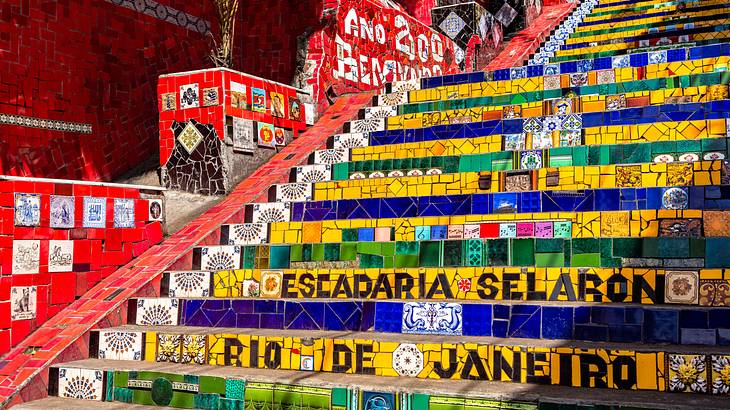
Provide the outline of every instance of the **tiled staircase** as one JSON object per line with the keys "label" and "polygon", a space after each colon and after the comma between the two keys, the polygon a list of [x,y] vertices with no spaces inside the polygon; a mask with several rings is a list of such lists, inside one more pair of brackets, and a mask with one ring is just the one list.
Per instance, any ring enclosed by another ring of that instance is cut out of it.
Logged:
{"label": "tiled staircase", "polygon": [[49,374],[50,399],[24,405],[30,407],[87,406],[63,397],[181,408],[262,409],[437,410],[617,408],[728,408],[730,401],[730,261],[730,168],[726,162],[730,133],[728,4],[721,1],[631,1],[585,2],[557,29],[528,66],[392,84],[327,144],[330,148],[313,152],[308,164],[291,170],[290,183],[271,186],[268,203],[249,204],[240,223],[222,226],[217,244],[193,249],[188,270],[166,272],[161,281],[160,297],[129,300],[127,326],[91,332],[89,360],[56,364]]}

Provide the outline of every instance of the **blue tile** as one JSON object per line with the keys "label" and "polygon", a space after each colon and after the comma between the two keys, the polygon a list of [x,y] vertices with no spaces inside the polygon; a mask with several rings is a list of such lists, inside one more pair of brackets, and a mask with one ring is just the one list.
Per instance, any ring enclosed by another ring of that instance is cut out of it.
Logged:
{"label": "blue tile", "polygon": [[713,329],[701,329],[681,328],[681,344],[709,345],[717,345],[717,331]]}
{"label": "blue tile", "polygon": [[374,241],[374,228],[359,228],[358,231],[358,241],[361,242],[369,242]]}
{"label": "blue tile", "polygon": [[[236,328],[245,328],[258,329],[261,327],[260,318],[261,318],[259,314],[238,314],[236,318]],[[267,326],[274,325],[271,323],[265,323],[266,328],[272,328]],[[281,326],[275,328],[281,329],[283,327]]]}
{"label": "blue tile", "polygon": [[375,330],[379,332],[385,332],[400,333],[402,328],[402,323],[403,315],[402,311],[403,303],[375,302]]}
{"label": "blue tile", "polygon": [[573,317],[574,307],[544,306],[542,308],[542,338],[549,339],[563,339],[568,340],[573,338]]}
{"label": "blue tile", "polygon": [[[526,338],[540,338],[541,312],[538,306],[533,306],[534,308],[531,313],[523,314],[515,313],[514,310],[509,323],[509,337]],[[519,306],[521,305],[516,305],[512,308]]]}
{"label": "blue tile", "polygon": [[704,329],[708,328],[708,319],[709,315],[707,310],[691,309],[693,310],[685,309],[681,309],[679,312],[679,328],[700,328]]}
{"label": "blue tile", "polygon": [[709,328],[714,329],[730,329],[730,309],[724,308],[720,308],[716,307],[709,310]]}
{"label": "blue tile", "polygon": [[493,313],[494,319],[501,319],[508,320],[510,317],[510,306],[508,305],[496,304],[494,305],[493,306]]}
{"label": "blue tile", "polygon": [[608,341],[608,329],[606,326],[592,325],[575,325],[575,339],[578,340],[586,341],[603,342]]}
{"label": "blue tile", "polygon": [[283,329],[284,319],[284,314],[260,314],[261,325],[266,325],[266,328],[273,329]]}
{"label": "blue tile", "polygon": [[644,313],[644,341],[647,343],[670,343],[677,344],[679,338],[678,317],[679,319],[678,310],[650,309],[646,309]]}
{"label": "blue tile", "polygon": [[494,337],[498,337],[503,338],[507,337],[509,322],[506,320],[498,320],[494,319],[492,323],[492,333]]}
{"label": "blue tile", "polygon": [[718,335],[718,344],[724,346],[730,346],[730,329],[719,329],[718,331],[717,329]]}
{"label": "blue tile", "polygon": [[591,311],[591,322],[595,324],[603,324],[614,325],[621,324],[625,323],[625,312],[623,308],[618,307],[614,307],[594,306]]}
{"label": "blue tile", "polygon": [[642,326],[638,325],[613,325],[608,327],[608,339],[610,342],[631,343],[637,343],[642,341]]}
{"label": "blue tile", "polygon": [[469,304],[462,304],[462,317],[463,315],[462,334],[465,336],[492,336],[492,311],[493,305],[489,304],[477,304],[471,303]]}

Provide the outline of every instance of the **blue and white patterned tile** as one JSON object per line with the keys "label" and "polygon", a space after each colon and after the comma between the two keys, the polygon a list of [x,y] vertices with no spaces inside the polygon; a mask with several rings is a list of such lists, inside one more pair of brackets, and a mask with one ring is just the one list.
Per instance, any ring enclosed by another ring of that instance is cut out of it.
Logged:
{"label": "blue and white patterned tile", "polygon": [[314,183],[330,181],[332,180],[332,172],[331,165],[323,164],[316,164],[314,165],[305,165],[296,167],[295,171],[296,173],[296,182],[301,183]]}
{"label": "blue and white patterned tile", "polygon": [[50,198],[50,228],[73,228],[75,221],[75,198],[70,196],[58,196],[52,195]]}
{"label": "blue and white patterned tile", "polygon": [[99,343],[98,358],[112,360],[133,360],[137,361],[142,360],[143,342],[142,332],[137,332],[117,330],[99,330]]}
{"label": "blue and white patterned tile", "polygon": [[104,385],[103,371],[92,369],[79,369],[75,368],[59,367],[58,392],[59,397],[101,401]]}
{"label": "blue and white patterned tile", "polygon": [[462,306],[457,303],[433,302],[406,302],[403,306],[402,333],[421,334],[461,335],[463,319],[462,316]]}
{"label": "blue and white patterned tile", "polygon": [[135,227],[135,203],[134,199],[114,198],[114,228],[131,228]]}
{"label": "blue and white patterned tile", "polygon": [[206,297],[210,296],[210,285],[211,271],[169,271],[169,283],[168,287],[169,291],[168,295],[172,298],[201,297]]}
{"label": "blue and white patterned tile", "polygon": [[19,193],[15,193],[14,198],[14,218],[16,226],[20,226],[31,227],[40,225],[40,209],[41,197],[39,194]]}
{"label": "blue and white patterned tile", "polygon": [[235,224],[223,225],[223,227],[226,231],[227,235],[227,245],[251,245],[266,244],[268,237],[268,228],[267,224],[261,223],[246,223],[242,224]]}
{"label": "blue and white patterned tile", "polygon": [[92,197],[84,197],[83,221],[82,226],[86,228],[106,228],[106,198]]}
{"label": "blue and white patterned tile", "polygon": [[333,136],[333,149],[339,149],[365,147],[369,146],[369,133],[347,133],[343,134],[337,134]]}
{"label": "blue and white patterned tile", "polygon": [[291,219],[291,203],[273,202],[271,203],[256,203],[252,205],[253,209],[253,214],[252,223],[258,223],[289,222]]}
{"label": "blue and white patterned tile", "polygon": [[276,184],[276,202],[302,202],[311,200],[313,196],[313,184],[309,183],[289,183],[285,184]]}

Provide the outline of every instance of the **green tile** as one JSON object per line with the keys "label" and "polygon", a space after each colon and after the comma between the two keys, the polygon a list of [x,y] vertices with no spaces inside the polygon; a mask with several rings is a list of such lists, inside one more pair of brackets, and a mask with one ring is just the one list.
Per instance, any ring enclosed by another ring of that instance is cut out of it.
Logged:
{"label": "green tile", "polygon": [[535,253],[535,266],[540,267],[561,267],[565,266],[565,261],[564,254],[561,250],[561,252],[549,253]]}
{"label": "green tile", "polygon": [[563,240],[549,238],[539,238],[535,240],[535,253],[563,252]]}
{"label": "green tile", "polygon": [[324,244],[324,260],[329,261],[336,261],[340,260],[340,244],[336,243],[331,244]]}
{"label": "green tile", "polygon": [[587,253],[577,254],[573,253],[571,262],[569,266],[578,267],[599,267],[601,262],[600,253]]}
{"label": "green tile", "polygon": [[459,266],[463,265],[462,254],[462,240],[448,240],[443,242],[443,266]]}
{"label": "green tile", "polygon": [[312,244],[303,244],[302,247],[302,261],[312,261]]}
{"label": "green tile", "polygon": [[360,254],[360,268],[364,269],[371,268],[384,268],[383,257],[378,255],[364,254]]}
{"label": "green tile", "polygon": [[395,251],[396,255],[418,255],[419,243],[418,241],[396,241],[396,247]]}
{"label": "green tile", "polygon": [[612,253],[614,257],[625,257],[627,258],[634,257],[641,254],[642,244],[642,238],[614,238],[613,243],[613,251]]}
{"label": "green tile", "polygon": [[348,402],[347,397],[347,388],[333,388],[332,391],[331,401],[332,405],[341,406],[347,406]]}
{"label": "green tile", "polygon": [[695,258],[703,258],[706,256],[705,249],[705,238],[689,238],[689,245],[690,257]]}
{"label": "green tile", "polygon": [[572,244],[573,254],[590,253],[595,253],[600,252],[600,244],[598,238],[577,238],[572,240]]}
{"label": "green tile", "polygon": [[480,239],[471,239],[463,241],[464,247],[464,266],[484,266],[484,253],[483,246],[484,242]]}
{"label": "green tile", "polygon": [[244,269],[253,269],[255,264],[255,260],[256,246],[244,246],[244,251],[243,266]]}
{"label": "green tile", "polygon": [[419,267],[437,267],[441,265],[441,241],[420,241],[419,262]]}
{"label": "green tile", "polygon": [[271,246],[270,249],[269,261],[269,265],[271,269],[288,269],[290,265],[290,257],[289,246],[283,245],[285,246]]}
{"label": "green tile", "polygon": [[318,243],[314,244],[312,244],[312,261],[324,261],[324,244]]}
{"label": "green tile", "polygon": [[348,163],[337,163],[332,166],[333,178],[335,180],[345,180],[349,179],[349,168]]}
{"label": "green tile", "polygon": [[395,268],[414,268],[419,267],[419,255],[400,254],[396,254],[395,257]]}
{"label": "green tile", "polygon": [[380,254],[385,256],[390,255],[395,255],[395,251],[396,245],[395,247],[395,242],[383,242],[382,241],[381,246]]}
{"label": "green tile", "polygon": [[535,246],[533,238],[526,238],[524,239],[516,239],[512,240],[512,252],[511,265],[516,266],[535,266],[534,249]]}
{"label": "green tile", "polygon": [[495,239],[487,241],[488,266],[505,266],[509,264],[509,239]]}
{"label": "green tile", "polygon": [[348,243],[344,243],[340,244],[340,259],[344,261],[351,261],[356,260],[357,256],[357,243],[350,242]]}
{"label": "green tile", "polygon": [[342,232],[342,242],[356,242],[358,239],[358,229],[343,229]]}

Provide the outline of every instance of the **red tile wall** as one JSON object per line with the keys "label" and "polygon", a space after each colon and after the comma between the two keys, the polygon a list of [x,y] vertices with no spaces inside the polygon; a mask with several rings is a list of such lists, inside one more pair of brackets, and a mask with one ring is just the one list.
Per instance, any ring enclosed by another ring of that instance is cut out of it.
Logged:
{"label": "red tile wall", "polygon": [[[100,281],[163,238],[163,229],[160,222],[148,220],[148,200],[141,198],[139,190],[133,188],[96,186],[79,183],[67,184],[49,182],[0,180],[0,355],[4,354],[24,339],[33,331]],[[40,261],[39,274],[17,274],[12,272],[13,240],[40,240]],[[35,193],[41,195],[40,226],[30,227],[15,226],[14,209],[14,193]],[[13,286],[37,286],[36,319],[11,320],[10,291]],[[70,240],[74,240],[73,265],[73,272],[48,272],[48,240]],[[50,195],[74,196],[75,227],[71,229],[50,228]],[[106,228],[83,228],[83,196],[107,197]],[[127,198],[135,200],[135,228],[114,228],[113,211],[114,198]]]}

